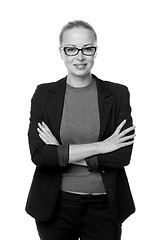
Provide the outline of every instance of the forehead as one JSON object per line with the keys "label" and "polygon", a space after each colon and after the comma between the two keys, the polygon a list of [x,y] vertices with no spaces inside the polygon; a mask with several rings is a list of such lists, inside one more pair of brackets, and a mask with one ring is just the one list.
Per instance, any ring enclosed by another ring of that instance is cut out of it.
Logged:
{"label": "forehead", "polygon": [[72,29],[67,29],[63,34],[62,45],[65,46],[69,45],[82,46],[89,44],[94,44],[96,43],[95,36],[93,32],[93,31],[87,29],[81,28],[74,28]]}

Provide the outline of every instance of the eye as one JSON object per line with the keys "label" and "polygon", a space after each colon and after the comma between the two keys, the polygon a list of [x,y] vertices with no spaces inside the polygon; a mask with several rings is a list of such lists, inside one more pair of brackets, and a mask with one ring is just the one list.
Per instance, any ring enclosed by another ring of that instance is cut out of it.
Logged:
{"label": "eye", "polygon": [[72,47],[66,47],[66,51],[72,53],[72,52],[76,52],[78,50],[76,48]]}
{"label": "eye", "polygon": [[88,56],[93,55],[94,55],[94,54],[96,50],[96,48],[91,46],[92,47],[87,47],[83,49],[83,53],[86,55],[90,55]]}
{"label": "eye", "polygon": [[65,47],[64,50],[66,55],[71,56],[75,56],[77,54],[78,50],[77,48],[73,47]]}
{"label": "eye", "polygon": [[91,51],[95,48],[91,47],[84,48],[88,51]]}

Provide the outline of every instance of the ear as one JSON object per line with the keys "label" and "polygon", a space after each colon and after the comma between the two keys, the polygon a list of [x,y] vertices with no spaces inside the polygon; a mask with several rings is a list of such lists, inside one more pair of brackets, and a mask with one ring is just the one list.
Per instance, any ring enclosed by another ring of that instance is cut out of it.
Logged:
{"label": "ear", "polygon": [[94,57],[95,59],[97,56],[98,46],[95,54]]}
{"label": "ear", "polygon": [[59,50],[61,58],[63,59],[63,51],[61,47],[59,47]]}

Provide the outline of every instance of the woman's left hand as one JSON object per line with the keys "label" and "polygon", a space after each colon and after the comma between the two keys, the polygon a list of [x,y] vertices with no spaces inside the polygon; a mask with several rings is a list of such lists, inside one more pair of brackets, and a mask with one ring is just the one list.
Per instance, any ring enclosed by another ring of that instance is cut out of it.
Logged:
{"label": "woman's left hand", "polygon": [[47,144],[56,145],[60,145],[56,138],[54,137],[51,131],[48,127],[43,121],[41,125],[41,123],[38,123],[38,126],[37,130],[39,133],[39,137]]}

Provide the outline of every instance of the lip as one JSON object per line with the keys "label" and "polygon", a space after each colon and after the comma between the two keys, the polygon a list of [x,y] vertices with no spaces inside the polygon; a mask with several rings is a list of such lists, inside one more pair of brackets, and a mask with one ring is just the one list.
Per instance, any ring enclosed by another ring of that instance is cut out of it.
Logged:
{"label": "lip", "polygon": [[74,64],[74,65],[78,70],[82,70],[86,68],[85,67],[88,65],[86,63],[84,64]]}
{"label": "lip", "polygon": [[86,66],[87,64],[88,63],[85,63],[81,64],[74,64],[74,66]]}

